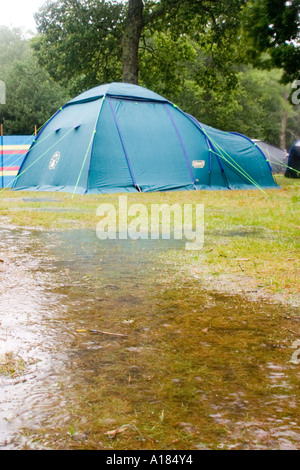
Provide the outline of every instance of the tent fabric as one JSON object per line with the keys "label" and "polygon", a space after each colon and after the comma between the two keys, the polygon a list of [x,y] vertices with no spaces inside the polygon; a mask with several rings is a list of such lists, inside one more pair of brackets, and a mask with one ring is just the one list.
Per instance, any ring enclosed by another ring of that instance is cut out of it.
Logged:
{"label": "tent fabric", "polygon": [[289,155],[287,151],[277,147],[265,142],[259,140],[253,139],[253,142],[256,143],[263,152],[267,158],[270,163],[273,172],[279,174],[285,172],[286,167],[288,163],[288,157]]}
{"label": "tent fabric", "polygon": [[290,178],[300,178],[300,139],[293,144],[293,145],[290,151],[288,161],[288,166],[285,173],[285,177]]}
{"label": "tent fabric", "polygon": [[23,135],[18,136],[5,136],[1,137],[0,162],[0,188],[10,188],[14,180],[18,173],[19,169],[22,164],[27,152],[31,145],[34,138],[33,136]]}
{"label": "tent fabric", "polygon": [[122,83],[114,83],[93,88],[72,99],[56,113],[42,129],[32,145],[20,169],[13,188],[17,190],[64,191],[82,194],[108,193],[117,192],[186,190],[203,189],[247,189],[276,187],[268,162],[262,152],[248,139],[243,136],[223,132],[200,123],[164,98],[151,91],[139,86]]}
{"label": "tent fabric", "polygon": [[167,102],[167,100],[159,95],[143,87],[135,85],[129,85],[125,83],[109,83],[111,84],[101,85],[86,91],[68,102],[66,106],[75,103],[90,101],[95,100],[107,95],[111,97],[116,97],[116,98],[152,101],[163,102]]}

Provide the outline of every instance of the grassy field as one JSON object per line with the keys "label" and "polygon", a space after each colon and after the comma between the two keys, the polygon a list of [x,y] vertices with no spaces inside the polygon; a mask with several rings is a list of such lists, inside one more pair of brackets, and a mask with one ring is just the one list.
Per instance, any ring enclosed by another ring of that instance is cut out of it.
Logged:
{"label": "grassy field", "polygon": [[[180,275],[196,277],[205,287],[233,293],[240,292],[251,296],[268,298],[273,301],[286,302],[293,305],[299,305],[300,287],[299,279],[300,217],[300,181],[287,179],[282,176],[275,176],[280,188],[263,192],[258,190],[242,191],[198,191],[151,193],[138,193],[128,194],[128,206],[135,203],[141,203],[150,208],[151,204],[197,203],[205,206],[205,243],[201,251],[172,250],[161,255],[165,257],[165,262],[177,264]],[[112,203],[118,211],[119,194],[81,196],[64,193],[55,193],[15,192],[6,189],[0,195],[1,226],[15,226],[46,230],[95,229],[99,219],[96,214],[97,207],[104,202]],[[5,253],[1,253],[1,257],[5,258]]]}
{"label": "grassy field", "polygon": [[[118,272],[121,247],[113,257],[101,247],[105,270],[112,269],[117,283],[119,273],[125,272],[125,284],[115,290],[98,266],[97,257],[92,271],[72,269],[67,262],[52,274],[59,279],[50,285],[54,293],[63,295],[68,309],[59,309],[44,320],[41,331],[56,331],[59,347],[68,347],[68,365],[63,367],[63,378],[55,379],[55,391],[49,394],[50,412],[46,407],[48,419],[39,417],[39,425],[24,430],[24,442],[32,448],[75,449],[144,449],[245,448],[279,448],[281,435],[288,444],[289,435],[298,437],[297,418],[300,412],[295,399],[299,380],[295,365],[290,363],[298,333],[299,314],[295,306],[300,306],[300,215],[300,181],[276,177],[280,188],[266,191],[198,191],[128,194],[128,205],[141,202],[150,210],[151,204],[202,203],[205,209],[205,246],[199,251],[186,251],[181,243],[174,248],[153,250],[141,272],[146,276],[139,282],[140,271],[132,278],[127,279],[128,270]],[[20,238],[25,231],[27,241],[31,230],[58,231],[85,229],[95,232],[99,217],[95,214],[100,203],[110,203],[119,210],[119,194],[71,197],[68,193],[15,192],[6,190],[0,193],[0,228],[27,228],[14,235]],[[0,375],[21,382],[26,372],[39,366],[19,356],[17,351],[8,351],[0,360]],[[5,277],[6,253],[4,247],[0,253],[0,269]],[[90,233],[80,234],[80,243],[94,243]],[[135,285],[134,297],[126,294],[133,281]],[[139,251],[135,249],[130,264],[130,270]],[[121,337],[114,337],[102,332],[121,333]],[[8,264],[18,259],[7,254]],[[240,294],[236,296],[222,295],[217,292]],[[53,398],[65,406],[54,406]],[[24,380],[24,386],[32,380],[30,376]],[[17,276],[12,283],[19,289]],[[76,249],[65,256],[76,256]]]}

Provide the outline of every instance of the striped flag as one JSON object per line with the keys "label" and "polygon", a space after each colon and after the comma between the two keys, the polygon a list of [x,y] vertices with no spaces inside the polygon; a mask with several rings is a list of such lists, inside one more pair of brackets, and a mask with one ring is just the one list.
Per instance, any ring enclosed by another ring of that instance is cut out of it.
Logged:
{"label": "striped flag", "polygon": [[0,187],[2,187],[2,181],[3,183],[3,187],[10,187],[13,181],[17,175],[20,167],[21,166],[26,154],[30,147],[35,136],[3,136],[3,145],[1,145],[0,152],[1,159],[0,164]]}

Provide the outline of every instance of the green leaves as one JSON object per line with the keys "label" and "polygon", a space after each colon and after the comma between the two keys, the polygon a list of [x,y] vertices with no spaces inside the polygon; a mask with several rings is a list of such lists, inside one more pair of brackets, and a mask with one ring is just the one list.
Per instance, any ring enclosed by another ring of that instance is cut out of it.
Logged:
{"label": "green leaves", "polygon": [[[124,38],[130,37],[130,27],[134,35],[137,24],[127,22],[128,7],[129,1],[123,2],[97,0],[65,0],[45,4],[36,16],[39,34],[32,43],[40,64],[45,67],[53,78],[66,86],[74,93],[101,83],[122,80],[122,68],[127,70],[127,76],[131,75],[125,60],[130,61],[131,53],[124,54],[124,47],[128,45]],[[143,70],[148,69],[150,75],[156,76],[159,70],[160,80],[165,83],[163,87],[178,87],[179,75],[184,76],[184,70],[196,56],[194,43],[209,56],[208,64],[209,72],[224,69],[224,57],[232,63],[232,59],[236,57],[236,49],[232,44],[235,40],[239,26],[239,16],[244,0],[221,0],[217,2],[210,0],[167,0],[155,1],[149,0],[144,2],[144,7],[141,11],[142,17],[142,28],[140,32],[140,65],[142,82],[149,84],[149,80]],[[134,7],[133,0],[130,7]],[[136,47],[136,40],[132,46]]]}
{"label": "green leaves", "polygon": [[47,69],[51,76],[68,87],[72,93],[80,92],[84,88],[89,88],[102,82],[117,81],[121,79],[121,43],[125,11],[123,3],[92,0],[82,2],[78,0],[67,0],[63,2],[46,3],[36,17],[39,34],[32,42],[32,46],[36,53],[40,64]]}
{"label": "green leaves", "polygon": [[23,132],[30,127],[30,134],[34,124],[40,125],[67,100],[67,96],[74,96],[84,90],[100,84],[123,79],[124,61],[129,61],[127,76],[131,76],[130,54],[124,54],[124,35],[129,34],[128,27],[136,28],[141,40],[137,41],[139,67],[134,67],[133,77],[139,68],[139,83],[157,92],[207,124],[226,130],[234,130],[278,145],[283,119],[287,117],[286,136],[289,145],[299,134],[299,110],[289,104],[286,98],[289,89],[278,81],[288,82],[298,76],[300,60],[299,39],[299,0],[284,1],[278,0],[145,0],[142,10],[142,31],[135,25],[128,25],[128,1],[84,0],[58,0],[45,3],[36,16],[38,35],[31,40],[32,54],[29,45],[20,32],[0,29],[0,74],[0,79],[7,83],[9,105],[0,108],[0,113],[12,132]]}
{"label": "green leaves", "polygon": [[252,42],[252,52],[253,58],[257,60],[262,52],[268,51],[272,60],[274,66],[279,67],[284,69],[283,79],[287,83],[299,78],[300,66],[300,48],[299,44],[300,34],[300,4],[299,0],[282,1],[283,0],[252,0],[244,11],[244,25],[249,38]]}
{"label": "green leaves", "polygon": [[[4,130],[6,134],[33,134],[35,125],[39,127],[45,123],[58,108],[64,104],[68,97],[64,89],[53,80],[45,70],[40,67],[35,59],[29,46],[28,40],[23,38],[19,30],[8,30],[1,27],[0,32],[1,51],[0,58],[0,80],[4,81],[6,85],[6,104],[0,106],[0,120],[4,125]],[[6,60],[10,56],[10,61]]]}

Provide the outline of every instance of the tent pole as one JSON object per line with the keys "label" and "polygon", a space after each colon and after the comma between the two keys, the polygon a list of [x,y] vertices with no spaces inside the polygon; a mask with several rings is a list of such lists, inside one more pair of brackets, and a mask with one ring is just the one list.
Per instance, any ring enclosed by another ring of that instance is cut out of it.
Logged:
{"label": "tent pole", "polygon": [[1,148],[1,163],[0,163],[2,171],[1,183],[1,187],[4,188],[4,166],[3,149],[3,125],[1,122],[1,140],[0,144]]}

